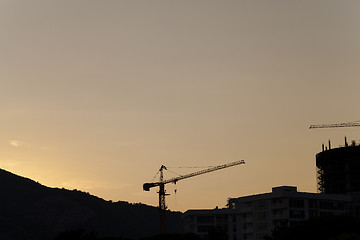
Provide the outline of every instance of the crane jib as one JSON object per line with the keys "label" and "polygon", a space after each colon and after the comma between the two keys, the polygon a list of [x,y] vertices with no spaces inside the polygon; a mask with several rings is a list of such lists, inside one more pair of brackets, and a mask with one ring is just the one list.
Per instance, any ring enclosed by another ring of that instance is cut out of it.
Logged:
{"label": "crane jib", "polygon": [[346,127],[359,127],[360,125],[360,121],[355,121],[351,122],[338,123],[328,124],[324,124],[310,125],[309,129],[322,128],[329,128]]}
{"label": "crane jib", "polygon": [[241,164],[245,164],[245,162],[244,160],[240,160],[234,162],[217,166],[213,167],[203,170],[180,176],[175,178],[173,178],[159,182],[148,183],[144,183],[143,186],[143,190],[146,191],[150,191],[150,188],[158,186],[161,184],[174,183],[175,183],[180,180],[203,174],[218,170]]}

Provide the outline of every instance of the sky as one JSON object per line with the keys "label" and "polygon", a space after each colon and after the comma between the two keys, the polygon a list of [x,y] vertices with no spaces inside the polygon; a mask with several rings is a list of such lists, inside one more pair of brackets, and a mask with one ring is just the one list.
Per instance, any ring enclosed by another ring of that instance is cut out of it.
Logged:
{"label": "sky", "polygon": [[181,0],[118,1],[70,0],[55,1],[41,0],[1,0],[0,8],[0,168],[37,181],[46,186],[81,190],[108,200],[158,205],[157,188],[145,193],[142,189],[143,183],[152,181],[162,164],[168,167],[165,179],[200,170],[192,167],[215,166],[243,159],[245,164],[179,181],[176,185],[166,184],[168,208],[175,211],[224,207],[228,198],[270,192],[272,187],[287,185],[297,187],[300,192],[317,192],[315,156],[331,138],[333,148],[344,144],[344,136],[360,143],[360,128],[309,129],[310,124],[335,123],[359,120],[360,58],[360,1],[320,0],[316,1],[274,0],[245,1]]}

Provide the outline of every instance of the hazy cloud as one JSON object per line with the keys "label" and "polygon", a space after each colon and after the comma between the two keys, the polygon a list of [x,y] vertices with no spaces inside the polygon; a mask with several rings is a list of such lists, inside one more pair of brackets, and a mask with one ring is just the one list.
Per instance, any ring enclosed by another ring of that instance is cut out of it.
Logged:
{"label": "hazy cloud", "polygon": [[17,140],[9,140],[8,143],[12,146],[17,147],[21,147],[25,145],[25,142],[24,142]]}

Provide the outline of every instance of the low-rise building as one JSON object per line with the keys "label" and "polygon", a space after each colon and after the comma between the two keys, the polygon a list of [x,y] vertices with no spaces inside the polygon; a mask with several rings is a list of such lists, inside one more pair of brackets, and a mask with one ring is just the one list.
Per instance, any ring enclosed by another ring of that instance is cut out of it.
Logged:
{"label": "low-rise building", "polygon": [[189,210],[184,213],[184,230],[187,232],[194,232],[205,239],[209,229],[213,228],[222,229],[226,231],[229,240],[253,240],[264,239],[264,236],[268,236],[275,227],[283,225],[290,226],[314,216],[333,215],[346,215],[350,214],[350,209],[351,197],[342,195],[298,192],[296,187],[283,186],[273,188],[272,192],[236,198],[230,198],[228,201],[228,208],[223,209],[205,210]]}
{"label": "low-rise building", "polygon": [[194,233],[198,235],[203,239],[205,239],[210,231],[213,229],[224,232],[224,233],[228,234],[228,230],[231,223],[232,219],[236,217],[233,209],[225,208],[221,209],[215,208],[217,209],[190,210],[186,211],[184,214],[183,223],[184,221],[184,231]]}

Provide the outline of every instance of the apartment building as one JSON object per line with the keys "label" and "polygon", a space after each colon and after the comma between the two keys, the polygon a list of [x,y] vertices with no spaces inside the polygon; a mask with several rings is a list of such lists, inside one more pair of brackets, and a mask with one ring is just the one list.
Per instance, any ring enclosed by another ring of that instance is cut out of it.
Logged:
{"label": "apartment building", "polygon": [[272,192],[236,198],[230,198],[228,201],[228,208],[208,210],[189,210],[184,213],[184,230],[187,232],[193,232],[205,239],[210,229],[217,229],[225,231],[229,240],[261,240],[266,236],[270,235],[272,230],[278,226],[285,225],[290,226],[314,216],[333,215],[343,215],[350,214],[350,209],[351,197],[342,195],[309,193],[297,191],[297,187],[284,186],[272,188]]}

